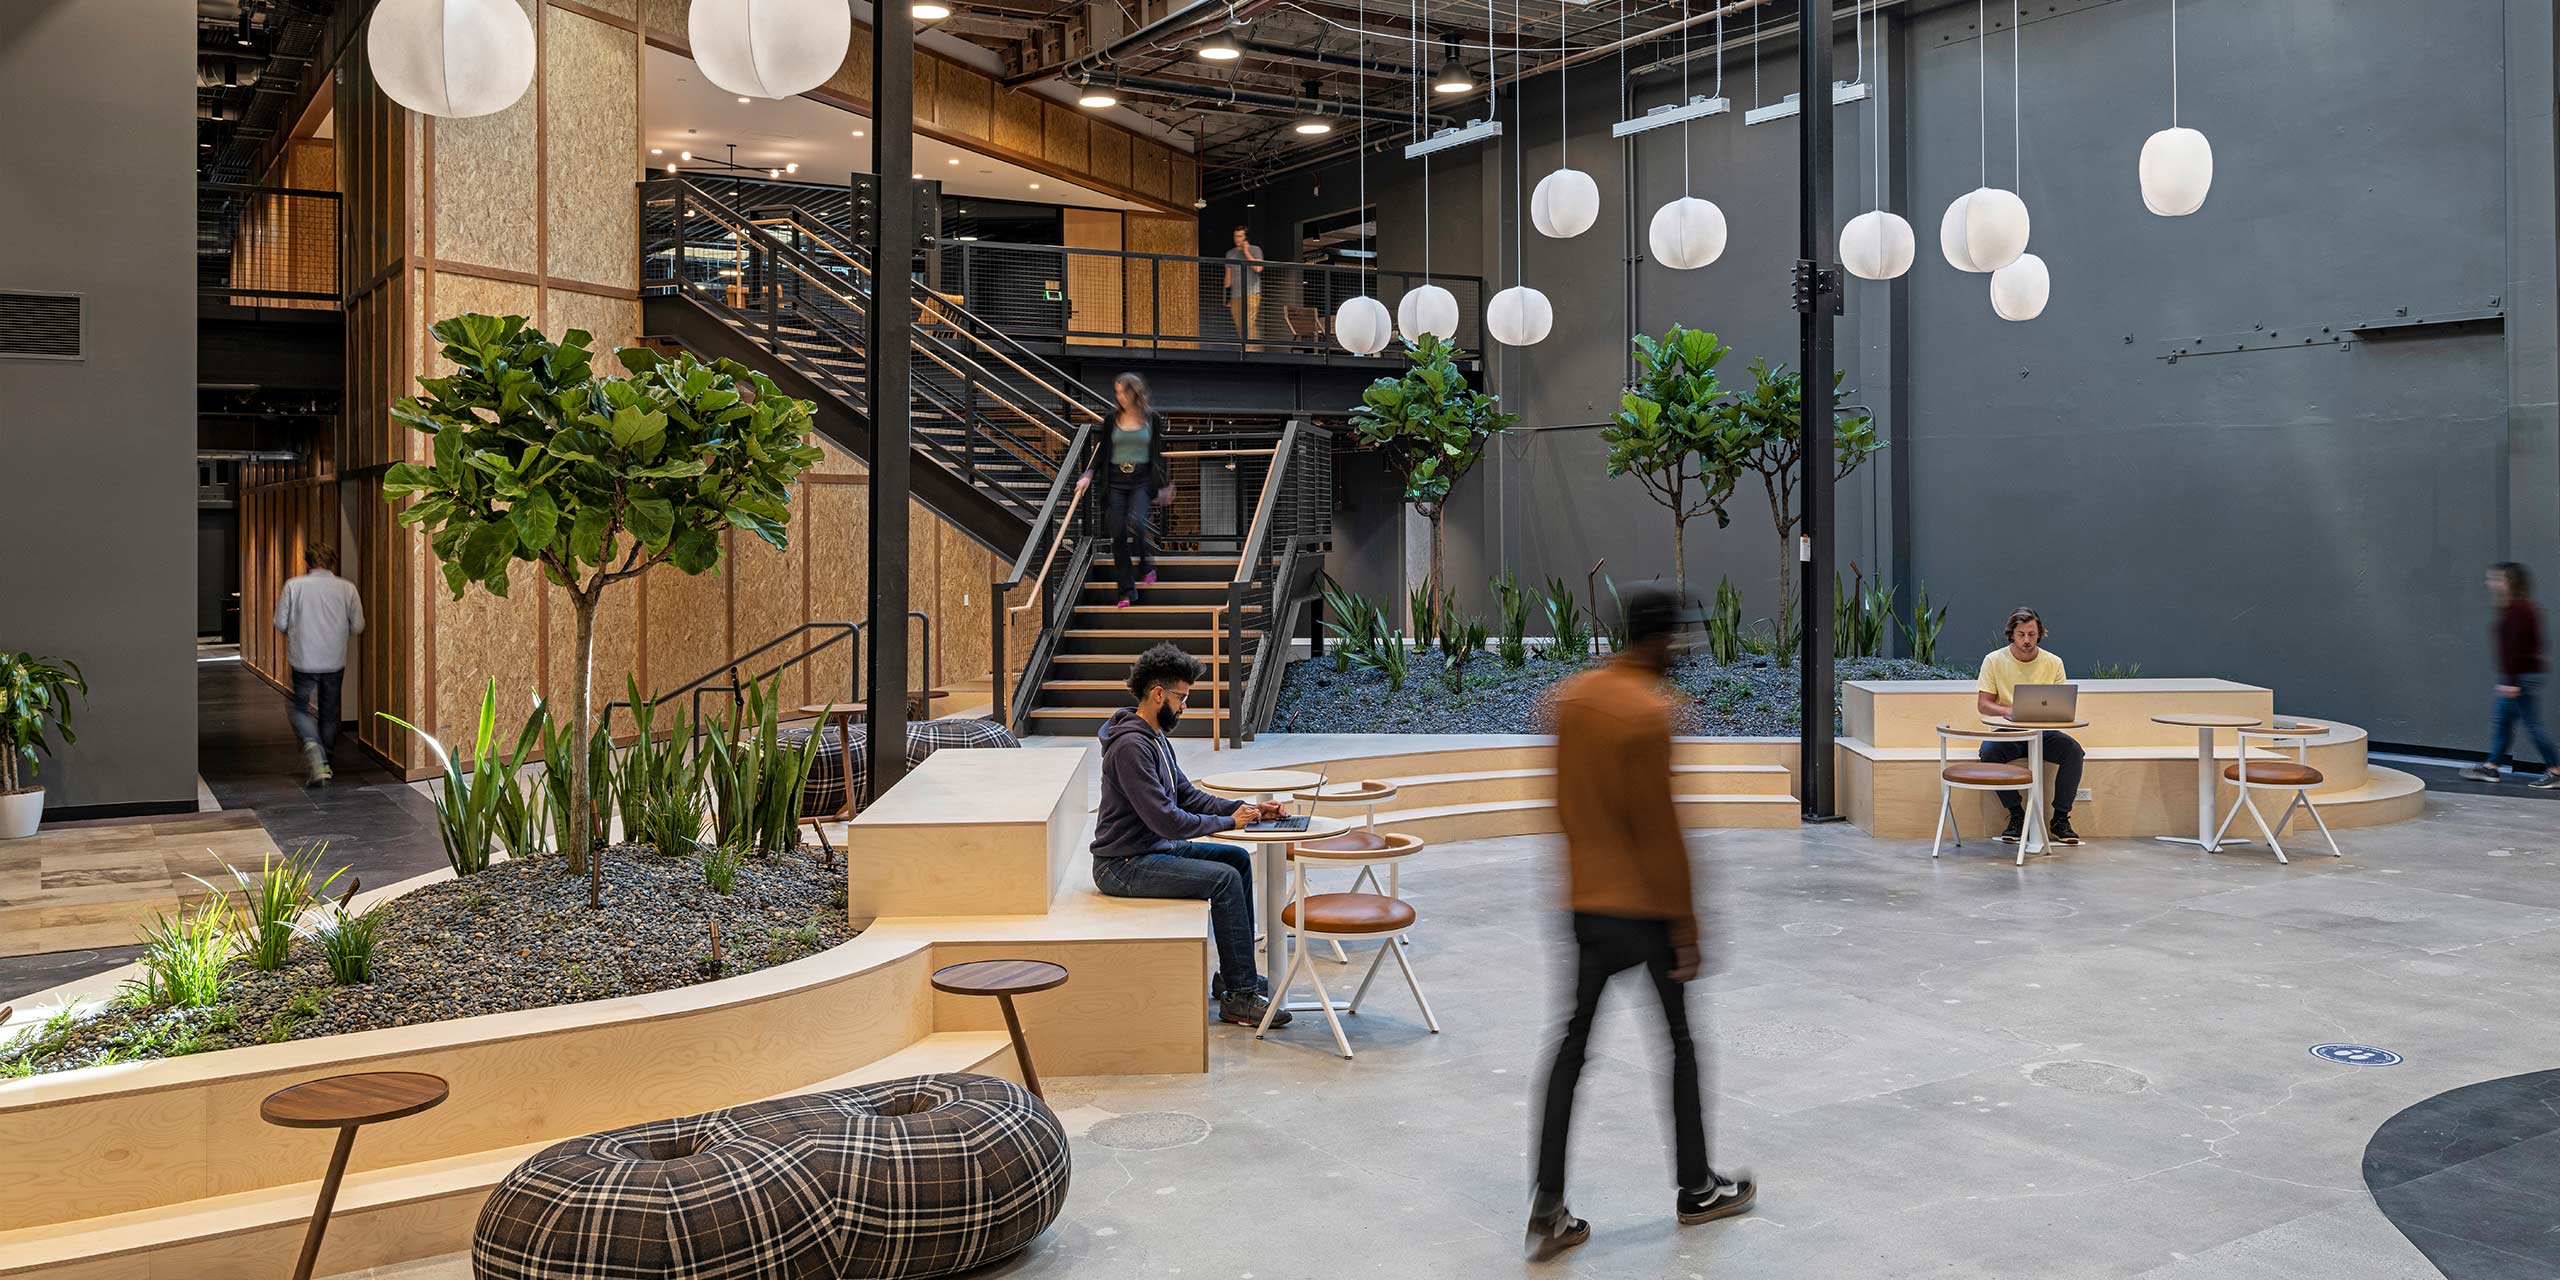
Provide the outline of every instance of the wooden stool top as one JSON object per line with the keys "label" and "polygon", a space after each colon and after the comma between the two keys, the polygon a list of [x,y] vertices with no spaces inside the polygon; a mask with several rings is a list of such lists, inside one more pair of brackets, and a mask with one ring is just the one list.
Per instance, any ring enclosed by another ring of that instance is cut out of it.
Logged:
{"label": "wooden stool top", "polygon": [[936,990],[951,994],[977,996],[1025,994],[1053,989],[1068,981],[1069,970],[1055,963],[1018,959],[998,959],[957,964],[938,969],[932,976],[931,983]]}
{"label": "wooden stool top", "polygon": [[1347,783],[1331,783],[1318,788],[1302,789],[1295,792],[1293,798],[1301,802],[1324,803],[1374,803],[1397,797],[1399,792],[1396,786],[1376,779]]}
{"label": "wooden stool top", "polygon": [[281,1089],[265,1098],[260,1105],[261,1119],[283,1128],[343,1128],[406,1117],[436,1107],[448,1097],[448,1082],[435,1075],[412,1072],[380,1072],[341,1075],[308,1081]]}
{"label": "wooden stool top", "polygon": [[867,708],[867,703],[856,701],[804,704],[797,709],[800,715],[813,717],[825,715],[840,716],[864,712]]}
{"label": "wooden stool top", "polygon": [[1290,847],[1291,857],[1320,860],[1333,859],[1352,861],[1389,859],[1420,852],[1425,843],[1418,837],[1400,832],[1374,832],[1363,829],[1355,829],[1329,838],[1300,842]]}

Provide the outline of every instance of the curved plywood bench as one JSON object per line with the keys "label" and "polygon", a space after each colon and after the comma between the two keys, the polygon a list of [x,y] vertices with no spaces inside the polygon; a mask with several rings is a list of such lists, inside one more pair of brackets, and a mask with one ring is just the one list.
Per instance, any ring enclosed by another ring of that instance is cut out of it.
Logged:
{"label": "curved plywood bench", "polygon": [[[1035,913],[882,917],[846,945],[755,973],[651,994],[95,1068],[0,1083],[0,1275],[270,1277],[288,1272],[333,1135],[262,1124],[257,1100],[285,1085],[329,1074],[393,1066],[445,1076],[453,1099],[433,1112],[366,1130],[320,1260],[329,1273],[460,1250],[487,1190],[529,1152],[564,1137],[858,1081],[944,1070],[1013,1071],[994,1002],[940,996],[928,981],[936,967],[998,956],[1052,960],[1071,969],[1070,984],[1017,1005],[1043,1066],[1061,1075],[1205,1071],[1206,903],[1104,898],[1078,866],[1053,872],[1041,852],[1081,840],[1090,760],[1081,749],[937,753],[914,773],[932,790],[940,773],[986,768],[966,757],[1012,757],[1000,830],[974,830],[965,806],[949,809],[944,837],[980,851],[1011,841],[1020,873],[1041,878]],[[14,1026],[41,1019],[68,998],[106,998],[128,969],[18,1000]],[[1062,831],[1012,831],[1025,795],[1046,792]],[[365,896],[375,900],[450,877],[441,871]],[[859,860],[869,838],[857,819],[846,847]]]}

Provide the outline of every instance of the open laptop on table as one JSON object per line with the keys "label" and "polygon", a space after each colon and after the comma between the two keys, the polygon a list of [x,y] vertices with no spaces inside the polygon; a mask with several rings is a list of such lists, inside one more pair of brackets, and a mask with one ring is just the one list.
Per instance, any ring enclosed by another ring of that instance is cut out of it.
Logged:
{"label": "open laptop on table", "polygon": [[2076,719],[2076,684],[2022,684],[2014,687],[2010,723],[2024,726],[2070,723]]}
{"label": "open laptop on table", "polygon": [[[1307,831],[1311,824],[1310,814],[1303,813],[1249,824],[1243,829],[1249,831],[1278,833]],[[1329,775],[1329,762],[1320,769],[1318,782],[1310,794],[1321,794]],[[1308,807],[1311,813],[1313,801],[1308,801]]]}

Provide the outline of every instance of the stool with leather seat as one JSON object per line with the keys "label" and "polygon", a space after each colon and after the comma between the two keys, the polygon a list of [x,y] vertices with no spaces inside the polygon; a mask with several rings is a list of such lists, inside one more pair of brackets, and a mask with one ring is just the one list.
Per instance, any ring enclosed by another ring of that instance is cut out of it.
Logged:
{"label": "stool with leather seat", "polygon": [[[2281,864],[2289,861],[2276,838],[2287,825],[2297,808],[2309,813],[2319,828],[2333,856],[2343,857],[2317,808],[2309,799],[2310,790],[2326,781],[2323,772],[2307,764],[2308,738],[2325,731],[2323,726],[2303,724],[2261,729],[2239,729],[2239,759],[2224,768],[2221,776],[2238,785],[2239,794],[2214,835],[2218,845],[2245,805]],[[2254,801],[2254,790],[2290,790],[2293,794],[2287,808],[2271,826]],[[2296,748],[2296,758],[2251,759],[2248,746],[2255,738],[2280,751],[2287,742]]]}
{"label": "stool with leather seat", "polygon": [[[1961,739],[1971,743],[1991,741],[2023,741],[2033,736],[2029,731],[1966,727],[1944,724],[1936,726],[1941,794],[1941,807],[1937,825],[1933,830],[1932,858],[1938,857],[1945,836],[1953,831],[1955,847],[1962,847],[1961,831],[1951,805],[1954,791],[2030,791],[2034,779],[2025,763],[1948,759],[1949,739]],[[2022,835],[2016,860],[2023,866],[2028,841]],[[2028,823],[2042,823],[2042,815],[2031,812],[2025,817]]]}
{"label": "stool with leather seat", "polygon": [[[1418,919],[1413,907],[1394,893],[1398,864],[1418,854],[1425,845],[1421,838],[1401,833],[1380,833],[1345,833],[1366,838],[1346,841],[1341,837],[1298,843],[1290,849],[1291,891],[1278,916],[1291,941],[1288,968],[1273,994],[1271,1009],[1279,1009],[1302,970],[1316,988],[1317,1002],[1345,1059],[1354,1057],[1331,998],[1310,958],[1310,942],[1378,942],[1377,953],[1346,1010],[1356,1015],[1370,985],[1390,955],[1394,957],[1431,1031],[1440,1030],[1400,940]],[[1310,867],[1360,868],[1365,876],[1380,866],[1388,869],[1387,892],[1308,893],[1307,876]],[[1267,1034],[1272,1014],[1267,1011],[1256,1038]]]}

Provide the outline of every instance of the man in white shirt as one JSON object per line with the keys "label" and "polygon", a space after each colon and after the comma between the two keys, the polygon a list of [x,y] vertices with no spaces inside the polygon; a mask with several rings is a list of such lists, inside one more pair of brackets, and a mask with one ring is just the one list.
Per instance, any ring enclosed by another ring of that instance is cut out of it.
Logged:
{"label": "man in white shirt", "polygon": [[334,547],[315,543],[305,551],[306,573],[288,581],[281,592],[274,617],[274,628],[287,634],[293,696],[287,714],[309,764],[308,785],[324,785],[332,776],[330,761],[340,727],[340,695],[349,637],[364,631],[364,616],[356,587],[333,574],[338,560]]}

